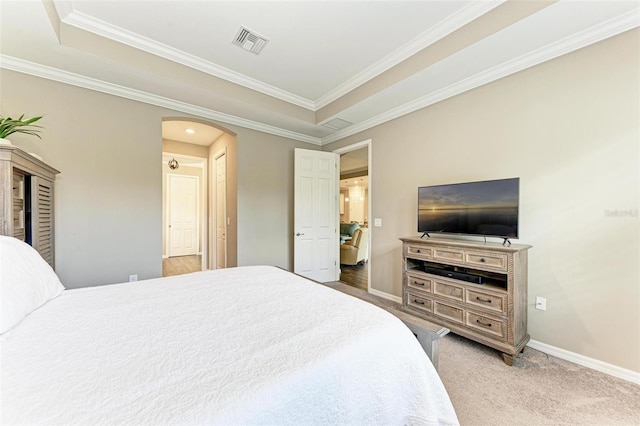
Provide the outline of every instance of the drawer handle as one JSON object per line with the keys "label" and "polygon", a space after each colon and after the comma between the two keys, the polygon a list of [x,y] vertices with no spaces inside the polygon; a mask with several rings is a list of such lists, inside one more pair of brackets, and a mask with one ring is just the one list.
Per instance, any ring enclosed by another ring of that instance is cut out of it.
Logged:
{"label": "drawer handle", "polygon": [[416,250],[417,253],[421,253],[421,250],[419,249]]}
{"label": "drawer handle", "polygon": [[423,301],[416,299],[414,299],[413,302],[417,304],[424,305],[425,303]]}
{"label": "drawer handle", "polygon": [[479,324],[483,326],[490,327],[493,325],[490,323],[486,323],[482,321],[479,319],[478,319],[475,321]]}
{"label": "drawer handle", "polygon": [[485,258],[481,258],[479,259],[481,263],[484,263],[486,261]]}
{"label": "drawer handle", "polygon": [[414,280],[414,284],[417,285],[423,286],[426,285],[422,282],[419,282]]}
{"label": "drawer handle", "polygon": [[488,299],[483,299],[477,296],[476,299],[478,301],[486,303],[492,303],[492,300]]}

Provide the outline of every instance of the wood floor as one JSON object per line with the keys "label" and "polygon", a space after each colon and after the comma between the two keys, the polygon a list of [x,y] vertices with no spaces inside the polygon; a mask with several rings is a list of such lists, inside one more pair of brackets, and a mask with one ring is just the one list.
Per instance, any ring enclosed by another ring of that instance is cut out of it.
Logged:
{"label": "wood floor", "polygon": [[349,285],[362,290],[367,290],[368,282],[368,265],[364,263],[353,266],[349,265],[340,265],[341,272],[339,281]]}
{"label": "wood floor", "polygon": [[163,259],[163,277],[178,275],[200,271],[201,269],[201,255],[192,255],[190,256],[180,256],[167,258]]}

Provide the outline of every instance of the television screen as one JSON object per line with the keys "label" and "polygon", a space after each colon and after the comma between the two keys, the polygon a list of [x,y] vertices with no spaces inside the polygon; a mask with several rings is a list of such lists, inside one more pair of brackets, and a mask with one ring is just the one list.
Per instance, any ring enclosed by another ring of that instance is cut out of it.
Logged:
{"label": "television screen", "polygon": [[518,238],[519,178],[419,187],[418,192],[418,232],[443,233],[477,235]]}

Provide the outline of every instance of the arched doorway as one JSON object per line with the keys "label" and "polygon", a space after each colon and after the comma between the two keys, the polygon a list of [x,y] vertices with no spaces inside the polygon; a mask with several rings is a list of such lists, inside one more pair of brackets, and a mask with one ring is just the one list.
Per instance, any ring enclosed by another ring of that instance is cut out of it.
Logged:
{"label": "arched doorway", "polygon": [[[180,117],[169,117],[162,120],[163,190],[163,276],[173,275],[220,267],[237,266],[237,188],[236,169],[237,147],[236,134],[222,126],[199,119]],[[221,234],[225,240],[220,241]],[[193,212],[194,205],[197,211]]]}

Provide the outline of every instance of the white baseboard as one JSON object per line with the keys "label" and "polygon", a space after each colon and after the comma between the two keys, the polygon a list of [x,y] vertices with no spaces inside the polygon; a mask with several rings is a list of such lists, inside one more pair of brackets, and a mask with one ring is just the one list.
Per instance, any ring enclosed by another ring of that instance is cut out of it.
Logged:
{"label": "white baseboard", "polygon": [[[640,384],[640,373],[598,360],[544,343],[534,340],[530,340],[527,345],[532,348],[542,352],[570,362],[619,378],[636,384]],[[376,289],[370,288],[369,293],[398,303],[402,303],[402,298]]]}
{"label": "white baseboard", "polygon": [[397,303],[402,303],[402,301],[401,297],[400,297],[393,295],[371,288],[370,288],[368,292],[373,295],[381,297],[385,299],[393,301]]}
{"label": "white baseboard", "polygon": [[170,257],[167,255],[162,255],[162,259],[166,259]]}
{"label": "white baseboard", "polygon": [[636,384],[640,384],[640,373],[617,366],[556,347],[534,340],[529,340],[527,346],[545,353],[574,363]]}

